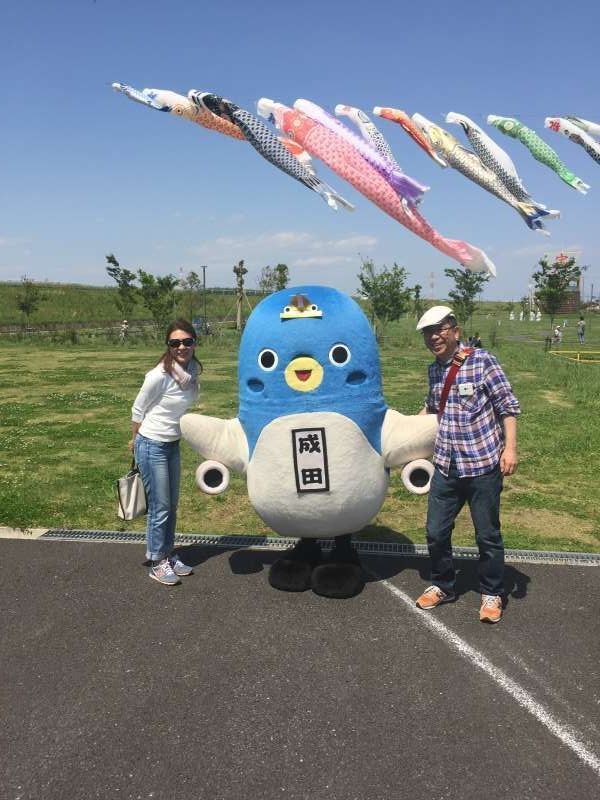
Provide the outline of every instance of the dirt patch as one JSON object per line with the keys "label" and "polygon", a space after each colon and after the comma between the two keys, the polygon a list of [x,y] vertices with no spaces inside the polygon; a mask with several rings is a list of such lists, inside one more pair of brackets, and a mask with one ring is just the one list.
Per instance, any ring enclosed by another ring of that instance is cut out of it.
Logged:
{"label": "dirt patch", "polygon": [[522,371],[518,371],[517,375],[519,379],[527,379],[529,380],[534,379],[538,379],[539,375],[533,372]]}
{"label": "dirt patch", "polygon": [[598,537],[593,535],[594,526],[592,522],[578,518],[568,514],[539,509],[529,511],[525,514],[521,511],[502,511],[502,521],[525,532],[542,533],[545,539],[571,539],[597,547],[599,543]]}
{"label": "dirt patch", "polygon": [[547,402],[553,405],[566,408],[573,408],[574,404],[570,401],[566,399],[562,393],[546,390],[541,393],[542,398]]}
{"label": "dirt patch", "polygon": [[76,423],[86,419],[91,420],[96,418],[100,422],[104,422],[107,420],[102,418],[102,416],[106,417],[109,412],[105,409],[100,408],[92,410],[84,410],[73,412],[62,412],[59,414],[38,414],[30,425],[34,430],[37,425],[52,424],[62,425],[71,422]]}

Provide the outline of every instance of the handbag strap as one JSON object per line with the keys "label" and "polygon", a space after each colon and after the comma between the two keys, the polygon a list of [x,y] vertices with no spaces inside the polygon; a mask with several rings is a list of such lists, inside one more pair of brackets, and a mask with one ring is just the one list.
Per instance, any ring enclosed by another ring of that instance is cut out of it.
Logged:
{"label": "handbag strap", "polygon": [[463,364],[472,353],[474,348],[465,348],[463,349],[458,349],[454,355],[451,365],[446,377],[441,396],[437,414],[439,419],[443,414],[451,387],[459,370]]}

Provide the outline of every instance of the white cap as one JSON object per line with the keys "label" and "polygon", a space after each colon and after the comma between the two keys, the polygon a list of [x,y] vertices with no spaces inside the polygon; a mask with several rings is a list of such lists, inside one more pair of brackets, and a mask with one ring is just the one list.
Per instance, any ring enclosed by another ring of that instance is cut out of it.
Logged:
{"label": "white cap", "polygon": [[430,326],[436,325],[442,322],[447,316],[454,316],[454,313],[452,309],[446,306],[434,306],[426,311],[417,322],[416,330],[418,331]]}

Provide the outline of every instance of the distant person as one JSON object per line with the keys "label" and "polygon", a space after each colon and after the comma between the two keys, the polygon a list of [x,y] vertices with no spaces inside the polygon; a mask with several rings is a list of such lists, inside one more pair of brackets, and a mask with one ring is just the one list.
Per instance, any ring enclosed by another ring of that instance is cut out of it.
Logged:
{"label": "distant person", "polygon": [[469,505],[479,551],[479,585],[481,596],[479,619],[487,623],[498,623],[502,617],[504,596],[504,547],[500,527],[500,497],[504,477],[513,474],[517,466],[516,418],[521,409],[498,360],[484,349],[465,351],[460,342],[460,329],[451,308],[438,305],[428,310],[416,324],[423,335],[425,344],[436,359],[429,367],[429,390],[422,413],[438,414],[439,425],[433,453],[434,472],[429,493],[426,532],[431,565],[431,584],[416,600],[417,607],[428,610],[455,599],[455,569],[453,564],[451,538],[456,518],[465,503]]}
{"label": "distant person", "polygon": [[129,331],[129,325],[128,320],[124,319],[121,324],[120,329],[120,342],[125,343],[128,337]]}
{"label": "distant person", "polygon": [[472,338],[471,336],[471,347],[476,348],[481,348],[482,346],[482,342],[478,332],[476,332]]}
{"label": "distant person", "polygon": [[149,576],[162,584],[173,585],[180,582],[179,577],[192,574],[192,568],[184,563],[174,551],[174,540],[180,478],[180,419],[198,397],[198,376],[202,371],[202,366],[195,356],[197,337],[196,331],[188,321],[179,318],[168,327],[165,340],[168,347],[155,367],[148,372],[132,407],[132,438],[130,444],[142,477],[148,500],[148,516],[146,540],[146,558],[151,562]]}
{"label": "distant person", "polygon": [[580,317],[577,323],[577,332],[578,340],[579,344],[584,344],[585,338],[585,330],[586,324],[583,316]]}
{"label": "distant person", "polygon": [[562,337],[563,335],[561,326],[557,324],[554,329],[553,332],[553,343],[556,344],[560,344],[562,341]]}

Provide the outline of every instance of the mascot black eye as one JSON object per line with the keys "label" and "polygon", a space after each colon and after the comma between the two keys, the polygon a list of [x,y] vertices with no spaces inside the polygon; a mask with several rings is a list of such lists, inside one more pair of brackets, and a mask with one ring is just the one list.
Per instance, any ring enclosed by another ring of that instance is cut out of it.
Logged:
{"label": "mascot black eye", "polygon": [[349,348],[343,344],[336,344],[331,349],[329,353],[329,359],[331,363],[337,366],[341,366],[349,362],[351,355]]}
{"label": "mascot black eye", "polygon": [[277,353],[273,350],[267,348],[262,350],[259,354],[258,359],[258,363],[261,368],[266,371],[271,371],[275,369],[278,363],[278,358]]}

